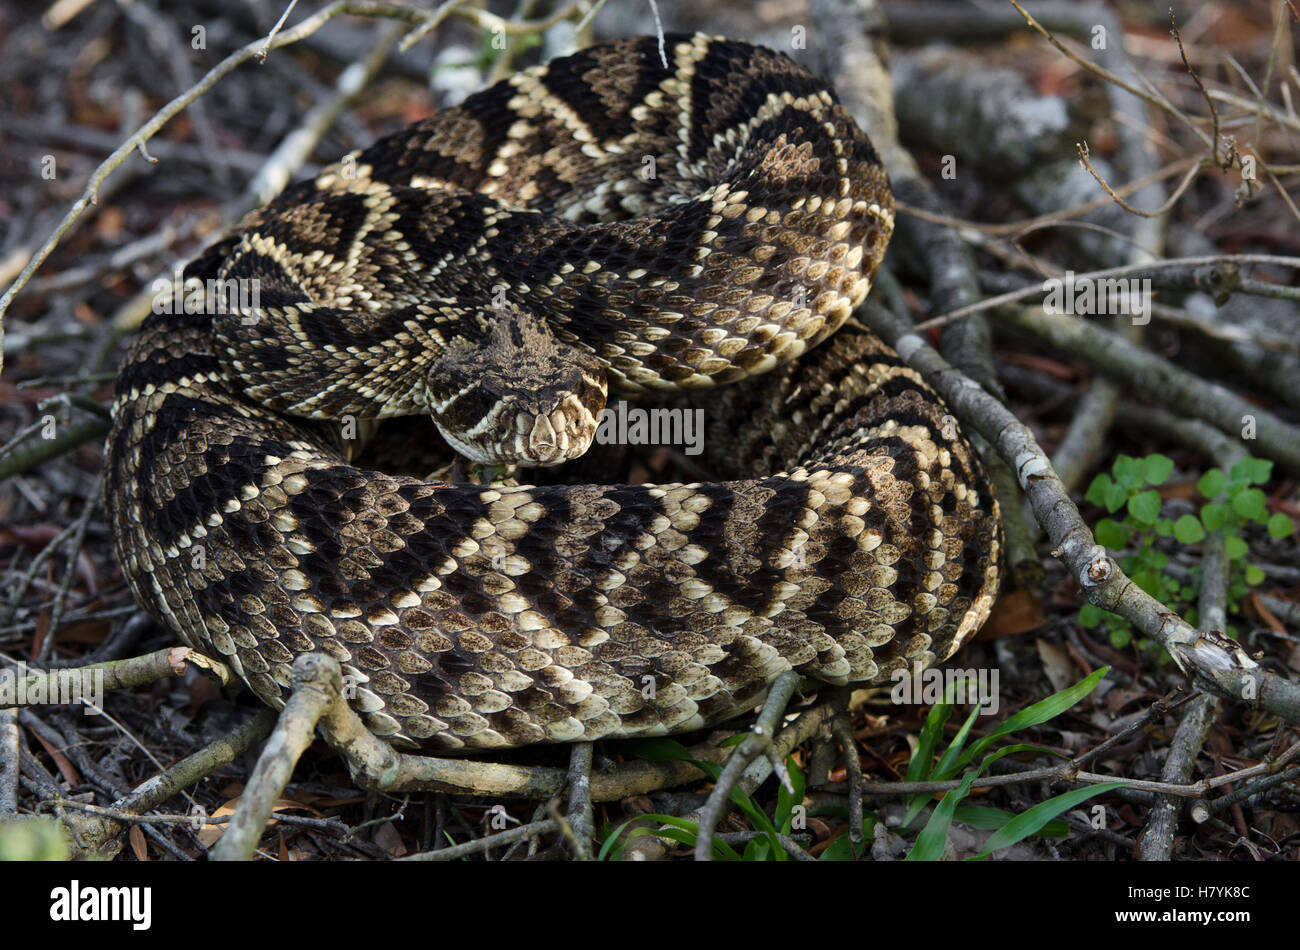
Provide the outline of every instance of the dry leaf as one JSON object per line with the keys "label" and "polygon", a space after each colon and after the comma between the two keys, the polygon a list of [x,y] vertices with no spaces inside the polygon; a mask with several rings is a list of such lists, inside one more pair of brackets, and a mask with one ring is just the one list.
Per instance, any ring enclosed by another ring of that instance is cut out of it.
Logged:
{"label": "dry leaf", "polygon": [[[198,833],[198,839],[205,848],[211,848],[224,834],[226,824],[205,824]],[[299,802],[289,799],[282,798],[276,800],[272,806],[272,813],[291,810],[307,810],[320,817],[321,813]],[[211,817],[220,817],[234,814],[242,798],[238,796],[228,800],[216,809]],[[267,823],[267,828],[277,824],[276,819],[272,816]]]}
{"label": "dry leaf", "polygon": [[1036,594],[1026,590],[1017,590],[1008,593],[999,598],[993,607],[988,620],[972,642],[979,642],[1022,634],[1040,627],[1047,621],[1041,600]]}
{"label": "dry leaf", "polygon": [[147,862],[149,858],[146,838],[139,824],[132,824],[129,830],[128,836],[131,848],[137,860],[143,862]]}
{"label": "dry leaf", "polygon": [[1050,643],[1040,638],[1036,638],[1035,643],[1043,669],[1054,690],[1058,692],[1072,685],[1075,680],[1075,667],[1067,650],[1058,645]]}
{"label": "dry leaf", "polygon": [[28,731],[36,738],[55,762],[61,775],[72,786],[79,785],[82,780],[78,771],[63,753],[46,740],[40,733],[30,730]]}
{"label": "dry leaf", "polygon": [[1264,604],[1256,591],[1251,591],[1247,594],[1246,601],[1257,617],[1276,633],[1284,635],[1288,632],[1282,623]]}
{"label": "dry leaf", "polygon": [[374,836],[375,843],[395,857],[401,857],[408,853],[407,849],[391,820],[379,826]]}

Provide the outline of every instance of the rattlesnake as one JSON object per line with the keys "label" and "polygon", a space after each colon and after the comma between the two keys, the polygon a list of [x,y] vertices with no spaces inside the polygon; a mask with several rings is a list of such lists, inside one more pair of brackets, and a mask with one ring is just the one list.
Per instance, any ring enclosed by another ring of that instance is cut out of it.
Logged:
{"label": "rattlesnake", "polygon": [[[851,326],[820,347],[864,298],[893,228],[892,198],[878,155],[827,86],[783,55],[732,40],[669,35],[664,68],[655,39],[618,40],[523,71],[294,185],[190,264],[186,281],[218,281],[204,308],[149,316],[120,370],[107,449],[107,497],[122,569],[138,601],[191,645],[225,660],[267,704],[283,705],[295,656],[320,650],[341,661],[352,702],[371,730],[398,746],[444,752],[687,731],[755,707],[775,677],[791,668],[829,683],[872,682],[947,657],[982,624],[997,593],[1000,532],[996,502],[982,467],[937,396],[880,340]],[[431,415],[449,443],[473,460],[546,465],[582,454],[608,395],[667,390],[693,398],[708,420],[700,466],[721,480],[684,484],[495,485],[428,481],[356,467],[351,427],[389,416]],[[248,285],[259,291],[252,304],[231,295]]]}

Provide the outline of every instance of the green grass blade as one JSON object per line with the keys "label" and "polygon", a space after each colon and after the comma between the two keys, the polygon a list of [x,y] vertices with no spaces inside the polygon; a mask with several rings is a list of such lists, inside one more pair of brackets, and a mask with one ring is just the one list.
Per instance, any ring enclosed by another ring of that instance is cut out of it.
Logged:
{"label": "green grass blade", "polygon": [[919,734],[917,747],[911,760],[905,780],[909,782],[923,781],[928,777],[934,749],[942,735],[943,727],[951,715],[953,708],[951,704],[940,703],[930,709],[926,721]]}
{"label": "green grass blade", "polygon": [[[635,828],[627,836],[628,840],[642,836],[652,836],[665,838],[679,842],[693,848],[698,838],[698,826],[694,823],[678,817],[660,814],[647,814],[638,817],[668,825],[668,828]],[[715,837],[712,842],[714,857],[725,860],[740,861],[742,856],[733,848]]]}
{"label": "green grass blade", "polygon": [[[1013,813],[993,807],[970,805],[959,805],[954,812],[954,821],[980,830],[997,831],[1017,816]],[[1051,820],[1038,831],[1039,837],[1056,838],[1064,838],[1069,836],[1068,824],[1063,821]]]}
{"label": "green grass blade", "polygon": [[916,842],[905,861],[931,861],[940,859],[943,854],[948,832],[956,807],[969,792],[971,784],[979,776],[975,770],[966,772],[959,787],[948,791],[936,806],[928,822],[918,835]]}
{"label": "green grass blade", "polygon": [[[722,773],[722,766],[715,763],[701,761],[693,757],[687,748],[675,740],[664,738],[644,740],[638,744],[637,753],[643,758],[653,761],[686,761],[694,765],[716,782]],[[732,789],[730,800],[746,814],[755,830],[765,833],[769,838],[774,850],[774,860],[783,861],[790,860],[789,856],[780,845],[776,828],[771,821],[743,789],[737,787]]]}
{"label": "green grass blade", "polygon": [[1009,812],[1002,809],[984,806],[968,805],[959,805],[954,811],[953,820],[973,828],[983,830],[996,831],[1015,817],[1014,813]]}
{"label": "green grass blade", "polygon": [[1130,784],[1125,781],[1115,781],[1073,790],[1047,800],[1016,816],[991,836],[979,853],[968,860],[983,859],[994,851],[1014,844],[1028,836],[1037,833],[1059,815],[1082,802],[1116,788]]}
{"label": "green grass blade", "polygon": [[774,826],[783,833],[788,834],[792,831],[791,825],[794,809],[803,802],[805,787],[805,777],[793,757],[787,757],[786,763],[794,793],[787,791],[783,785],[778,785],[778,793],[777,804],[773,819]]}
{"label": "green grass blade", "polygon": [[992,733],[973,744],[957,761],[957,768],[965,766],[996,741],[1016,731],[1046,722],[1070,708],[1094,690],[1096,686],[1111,668],[1103,666],[1078,683],[1027,707],[1009,718]]}
{"label": "green grass blade", "polygon": [[849,834],[846,832],[832,841],[817,859],[821,861],[833,862],[838,861],[851,861],[855,859]]}
{"label": "green grass blade", "polygon": [[626,843],[620,843],[620,837],[625,829],[634,822],[640,820],[640,816],[625,821],[619,825],[611,832],[605,836],[595,859],[599,861],[610,860],[620,860]]}
{"label": "green grass blade", "polygon": [[958,768],[958,759],[976,719],[977,719],[982,709],[975,705],[950,745],[945,751],[931,773],[932,780],[941,781],[951,778],[956,772]]}

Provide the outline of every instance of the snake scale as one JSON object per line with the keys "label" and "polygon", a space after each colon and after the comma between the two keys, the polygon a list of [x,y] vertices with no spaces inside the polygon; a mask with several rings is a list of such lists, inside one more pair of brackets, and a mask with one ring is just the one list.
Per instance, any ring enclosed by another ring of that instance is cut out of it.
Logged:
{"label": "snake scale", "polygon": [[[224,660],[270,706],[285,703],[295,656],[320,650],[339,659],[366,727],[399,747],[447,753],[692,730],[754,708],[778,674],[791,669],[832,684],[875,681],[946,658],[982,624],[997,593],[1000,528],[996,500],[979,462],[935,393],[880,340],[851,324],[825,343],[863,299],[893,230],[892,196],[877,153],[825,84],[779,53],[718,37],[670,35],[665,69],[656,39],[617,40],[523,71],[292,186],[188,265],[186,279],[257,287],[256,301],[149,316],[120,370],[106,455],[108,504],[122,569],[138,601],[190,645]],[[400,416],[432,417],[447,444],[476,460],[548,466],[581,455],[610,391],[634,398],[667,390],[705,410],[704,481],[688,484],[504,484],[430,481],[358,467],[345,425]]]}

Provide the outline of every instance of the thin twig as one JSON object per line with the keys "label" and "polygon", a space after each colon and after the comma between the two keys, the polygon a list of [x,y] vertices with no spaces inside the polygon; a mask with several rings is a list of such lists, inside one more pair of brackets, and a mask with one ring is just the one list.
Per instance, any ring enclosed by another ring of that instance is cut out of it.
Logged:
{"label": "thin twig", "polygon": [[595,831],[591,792],[592,742],[578,742],[573,745],[568,776],[569,802],[567,822],[572,832],[575,858],[580,861],[591,860],[591,844]]}
{"label": "thin twig", "polygon": [[712,844],[713,832],[728,808],[732,792],[750,763],[761,755],[768,759],[786,787],[792,787],[783,760],[775,750],[773,736],[800,679],[799,675],[792,670],[779,676],[772,684],[761,712],[751,732],[728,759],[700,815],[694,854],[697,861],[712,861]]}
{"label": "thin twig", "polygon": [[1189,126],[1196,135],[1208,146],[1212,144],[1204,130],[1190,117],[1162,97],[1141,90],[1105,69],[1075,53],[1066,47],[1036,19],[1022,7],[1018,0],[1008,0],[1025,18],[1028,24],[1068,58],[1086,70],[1113,84],[1148,103],[1178,118]]}
{"label": "thin twig", "polygon": [[1202,94],[1210,110],[1212,122],[1212,156],[1215,164],[1220,165],[1224,164],[1219,155],[1219,117],[1215,106],[1198,74],[1192,67],[1188,60],[1177,24],[1174,11],[1171,7],[1169,14],[1171,32],[1174,37],[1185,68]]}
{"label": "thin twig", "polygon": [[558,823],[555,818],[548,818],[462,844],[410,855],[400,859],[404,861],[450,861],[474,855],[490,849],[525,839],[533,838],[556,831]]}
{"label": "thin twig", "polygon": [[[1175,258],[1139,264],[1133,264],[1075,275],[1075,281],[1097,281],[1114,278],[1137,278],[1182,268],[1191,269],[1227,264],[1250,264],[1273,265],[1300,269],[1300,258],[1272,255],[1258,255],[1246,254]],[[917,324],[914,329],[920,331],[932,329],[973,314],[1000,307],[1045,294],[1044,286],[1040,283],[1011,292],[992,297],[929,319]],[[1247,291],[1244,278],[1239,289],[1258,295],[1270,295],[1273,290],[1293,291],[1298,289],[1253,281]],[[1269,294],[1260,293],[1264,289],[1270,290]]]}
{"label": "thin twig", "polygon": [[[1193,180],[1201,169],[1202,158],[1188,157],[1172,163],[1111,192],[1109,198],[1101,197],[1082,205],[1020,221],[1001,224],[971,221],[929,211],[894,200],[897,212],[963,230],[998,236],[1018,235],[1085,215],[1108,206],[1112,201],[1138,191],[1154,183],[1184,172]],[[1180,184],[1180,191],[1186,187]]]}
{"label": "thin twig", "polygon": [[257,59],[260,64],[265,64],[268,58],[270,51],[272,42],[280,31],[289,16],[297,4],[298,0],[290,0],[288,5],[267,36],[264,44],[257,55]]}
{"label": "thin twig", "polygon": [[1129,213],[1144,218],[1161,218],[1169,212],[1200,173],[1202,167],[1199,162],[1191,167],[1170,197],[1158,208],[1153,211],[1145,211],[1134,206],[1125,201],[1093,166],[1090,159],[1090,151],[1087,143],[1077,143],[1076,148],[1081,166],[1090,173],[1111,199]]}
{"label": "thin twig", "polygon": [[97,203],[99,186],[128,156],[150,140],[160,129],[225,76],[248,60],[268,50],[298,42],[340,14],[401,20],[414,26],[440,22],[453,12],[466,17],[483,27],[513,33],[536,32],[572,15],[577,8],[576,2],[568,4],[555,14],[541,21],[514,23],[477,8],[461,8],[462,0],[450,0],[434,11],[421,10],[396,4],[358,0],[337,0],[292,28],[267,38],[253,41],[230,54],[210,70],[192,87],[174,98],[159,110],[95,169],[81,195],[0,298],[0,373],[3,369],[4,343],[4,318],[15,298],[89,206]]}
{"label": "thin twig", "polygon": [[293,690],[282,711],[272,734],[268,739],[242,795],[233,822],[211,852],[212,860],[250,860],[276,802],[280,798],[298,760],[314,738],[316,724],[330,704],[341,702],[342,674],[337,660],[320,654],[302,654],[294,662],[292,668]]}

